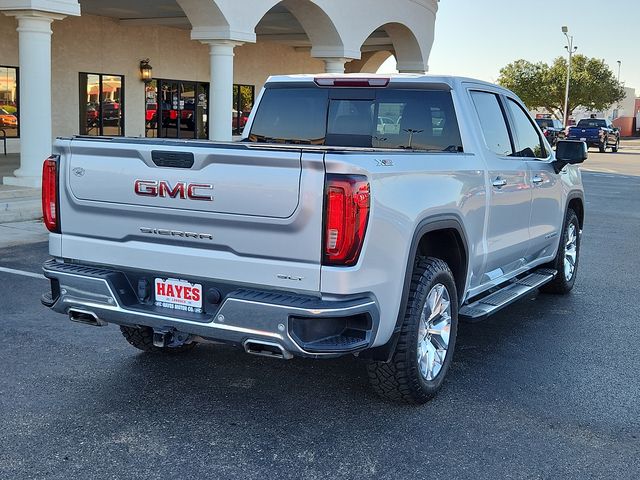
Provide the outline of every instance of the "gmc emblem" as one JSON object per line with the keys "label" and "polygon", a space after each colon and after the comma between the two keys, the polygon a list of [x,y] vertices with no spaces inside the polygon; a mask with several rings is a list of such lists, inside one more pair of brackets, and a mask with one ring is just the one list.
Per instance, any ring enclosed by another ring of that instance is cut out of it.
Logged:
{"label": "gmc emblem", "polygon": [[213,185],[196,183],[178,182],[172,187],[168,181],[158,181],[136,180],[134,184],[134,190],[136,194],[141,196],[186,199],[206,201],[213,201],[212,195],[207,195],[203,193],[204,190],[213,191]]}

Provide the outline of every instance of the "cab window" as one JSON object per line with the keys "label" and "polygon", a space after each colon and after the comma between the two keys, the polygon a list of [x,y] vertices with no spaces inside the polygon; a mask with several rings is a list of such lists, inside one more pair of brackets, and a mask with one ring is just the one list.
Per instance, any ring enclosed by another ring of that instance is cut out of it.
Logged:
{"label": "cab window", "polygon": [[529,115],[525,112],[521,106],[512,99],[508,98],[506,103],[510,114],[513,134],[514,138],[515,150],[512,156],[516,157],[537,158],[546,158],[547,154],[546,149]]}
{"label": "cab window", "polygon": [[491,151],[500,156],[510,156],[513,152],[509,133],[503,112],[499,102],[498,96],[492,93],[479,91],[472,91],[471,96],[476,109],[487,148]]}

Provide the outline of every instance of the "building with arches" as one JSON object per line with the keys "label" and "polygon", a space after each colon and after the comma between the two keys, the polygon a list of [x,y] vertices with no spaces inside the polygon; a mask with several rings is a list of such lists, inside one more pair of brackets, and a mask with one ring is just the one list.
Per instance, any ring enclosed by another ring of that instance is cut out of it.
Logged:
{"label": "building with arches", "polygon": [[438,0],[134,0],[0,0],[0,110],[6,124],[0,123],[8,137],[8,150],[20,153],[20,166],[13,175],[3,178],[5,184],[39,187],[41,162],[50,153],[52,138],[77,134],[143,136],[169,138],[198,138],[226,141],[242,129],[257,93],[269,75],[301,73],[374,73],[391,54],[395,56],[399,72],[426,72],[433,39]]}

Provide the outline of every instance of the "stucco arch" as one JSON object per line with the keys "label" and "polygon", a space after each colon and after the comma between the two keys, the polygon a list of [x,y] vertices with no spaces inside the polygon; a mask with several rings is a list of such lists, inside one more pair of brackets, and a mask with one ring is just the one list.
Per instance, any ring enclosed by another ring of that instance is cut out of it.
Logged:
{"label": "stucco arch", "polygon": [[376,73],[380,67],[393,53],[392,49],[387,50],[379,50],[370,52],[362,53],[361,59],[352,61],[346,64],[345,69],[345,73]]}
{"label": "stucco arch", "polygon": [[192,40],[208,40],[212,39],[242,41],[255,42],[255,34],[251,31],[243,31],[236,29],[224,13],[216,1],[212,0],[176,0],[178,4],[184,12],[192,26],[191,33]]}
{"label": "stucco arch", "polygon": [[[397,61],[397,69],[401,72],[418,72],[423,73],[427,71],[427,61],[429,52],[424,52],[423,43],[419,41],[413,30],[408,26],[402,23],[396,22],[390,22],[373,29],[362,41],[363,46],[373,32],[383,29],[389,37],[393,47],[393,53]],[[428,42],[429,48],[432,42]]]}
{"label": "stucco arch", "polygon": [[293,15],[303,28],[311,43],[311,56],[320,58],[329,57],[336,57],[359,58],[360,54],[359,48],[348,47],[330,15],[320,5],[310,0],[271,0],[264,3],[263,8],[254,10],[252,17],[246,19],[254,30],[265,15],[274,7],[279,5],[284,7]]}

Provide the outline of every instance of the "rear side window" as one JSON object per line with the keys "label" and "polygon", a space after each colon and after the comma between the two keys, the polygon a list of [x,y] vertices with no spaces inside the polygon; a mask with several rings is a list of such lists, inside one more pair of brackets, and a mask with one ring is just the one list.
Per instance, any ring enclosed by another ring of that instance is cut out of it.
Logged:
{"label": "rear side window", "polygon": [[512,99],[507,99],[507,107],[511,116],[514,134],[515,151],[513,156],[518,157],[543,158],[547,156],[546,151],[543,147],[543,143],[528,114]]}
{"label": "rear side window", "polygon": [[472,91],[471,95],[480,120],[480,124],[487,147],[493,152],[501,156],[508,156],[512,154],[512,148],[509,134],[505,118],[496,95],[492,93],[476,91]]}
{"label": "rear side window", "polygon": [[[405,149],[441,152],[462,152],[462,144],[456,116],[450,92],[437,90],[381,89],[353,89],[353,93],[339,89],[308,87],[299,89],[287,88],[266,89],[261,102],[248,140],[255,142],[282,143],[303,143],[333,146]],[[300,109],[302,115],[290,115],[293,108]],[[301,109],[298,104],[301,100],[307,102]]]}
{"label": "rear side window", "polygon": [[450,92],[446,91],[410,90],[385,90],[378,92],[376,105],[377,109],[375,130],[373,140],[373,146],[380,148],[395,148],[455,152],[462,151],[462,144],[456,116]]}
{"label": "rear side window", "polygon": [[577,126],[579,127],[586,128],[592,128],[607,127],[607,123],[606,120],[600,119],[583,119],[578,122]]}

